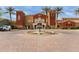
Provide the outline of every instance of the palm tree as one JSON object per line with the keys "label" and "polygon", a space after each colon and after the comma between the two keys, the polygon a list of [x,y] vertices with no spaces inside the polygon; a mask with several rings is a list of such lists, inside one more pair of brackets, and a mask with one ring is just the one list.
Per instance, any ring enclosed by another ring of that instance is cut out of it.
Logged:
{"label": "palm tree", "polygon": [[78,15],[79,15],[79,8],[75,9],[75,14]]}
{"label": "palm tree", "polygon": [[[58,18],[61,13],[63,13],[62,9],[63,11],[63,8],[61,7],[55,7],[55,9],[54,9],[56,12],[56,20],[59,20],[58,19]],[[56,29],[57,27],[57,21],[56,22]]]}
{"label": "palm tree", "polygon": [[41,9],[45,12],[46,16],[47,15],[49,10],[52,8],[49,7],[45,7]]}
{"label": "palm tree", "polygon": [[9,7],[5,9],[8,11],[4,13],[8,13],[10,17],[11,22],[12,20],[12,14],[16,14],[14,13],[15,9],[13,7]]}
{"label": "palm tree", "polygon": [[1,7],[0,10],[0,19],[3,14]]}

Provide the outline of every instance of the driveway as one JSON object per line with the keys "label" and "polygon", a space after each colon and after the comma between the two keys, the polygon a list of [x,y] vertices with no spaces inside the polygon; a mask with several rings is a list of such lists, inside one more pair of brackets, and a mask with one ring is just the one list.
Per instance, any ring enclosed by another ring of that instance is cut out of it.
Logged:
{"label": "driveway", "polygon": [[[37,52],[37,51],[41,52],[45,52],[45,51],[49,52],[53,51],[51,52],[58,52],[56,51],[60,52],[64,52],[62,51],[66,52],[71,51],[69,52],[75,51],[79,51],[79,30],[54,30],[56,32],[56,34],[50,34],[52,35],[48,34],[44,34],[40,35],[41,34],[34,34],[28,33],[27,34],[28,30],[13,30],[11,31],[6,31],[0,32],[0,51],[3,52],[1,51],[8,52]],[[53,30],[49,30],[49,31],[53,31]]]}

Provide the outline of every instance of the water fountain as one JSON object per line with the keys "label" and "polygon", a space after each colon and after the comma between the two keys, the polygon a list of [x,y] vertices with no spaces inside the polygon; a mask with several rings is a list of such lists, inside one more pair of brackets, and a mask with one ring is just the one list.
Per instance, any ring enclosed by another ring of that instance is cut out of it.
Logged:
{"label": "water fountain", "polygon": [[56,32],[52,29],[48,29],[42,28],[42,25],[40,24],[36,26],[38,27],[37,28],[30,31],[29,33],[34,34],[41,34],[39,35],[48,34],[56,34]]}

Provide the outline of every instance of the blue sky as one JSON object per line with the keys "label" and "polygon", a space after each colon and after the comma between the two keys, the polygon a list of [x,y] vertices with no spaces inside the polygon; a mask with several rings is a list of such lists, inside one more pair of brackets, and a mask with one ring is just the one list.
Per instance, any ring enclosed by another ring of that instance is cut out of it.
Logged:
{"label": "blue sky", "polygon": [[[42,12],[42,10],[40,10],[46,6],[12,6],[16,9],[14,10],[20,10],[24,11],[26,15],[34,14]],[[78,19],[79,16],[76,16],[74,12],[74,9],[79,8],[79,6],[60,6],[63,7],[63,11],[64,13],[59,16],[59,19],[61,19],[65,17],[67,18],[70,17],[70,18],[73,17],[73,18],[77,17]],[[0,6],[1,9],[2,7],[2,12],[6,12],[6,9],[5,8],[9,7],[7,6]],[[3,14],[2,17],[7,18],[9,19],[9,15],[7,14]],[[16,15],[12,15],[12,18],[15,19],[16,19]],[[49,6],[47,7],[51,7],[52,10],[53,8],[57,6]]]}

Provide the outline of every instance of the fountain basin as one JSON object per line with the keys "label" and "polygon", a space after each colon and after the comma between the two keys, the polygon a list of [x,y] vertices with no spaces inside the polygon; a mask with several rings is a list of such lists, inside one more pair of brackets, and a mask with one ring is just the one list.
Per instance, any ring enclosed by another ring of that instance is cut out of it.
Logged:
{"label": "fountain basin", "polygon": [[33,31],[29,31],[28,33],[35,34],[56,34],[56,32],[54,31],[40,31],[40,32],[37,30],[31,30]]}

